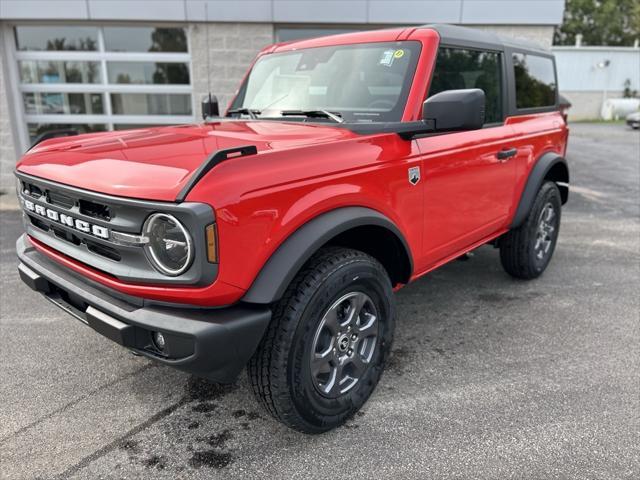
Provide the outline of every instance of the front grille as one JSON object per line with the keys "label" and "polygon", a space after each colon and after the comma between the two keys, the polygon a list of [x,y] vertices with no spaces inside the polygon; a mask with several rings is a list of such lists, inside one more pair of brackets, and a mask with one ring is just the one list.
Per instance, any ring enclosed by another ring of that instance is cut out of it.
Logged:
{"label": "front grille", "polygon": [[[94,269],[108,274],[124,281],[158,284],[210,284],[217,276],[217,266],[207,263],[205,237],[197,232],[204,232],[204,226],[216,222],[213,210],[209,205],[185,202],[181,204],[141,200],[111,196],[71,187],[17,172],[21,187],[20,197],[24,208],[27,233],[36,240],[62,254]],[[151,214],[164,211],[177,217],[192,235],[196,257],[190,269],[177,277],[167,277],[155,269],[148,259],[145,249],[140,245],[120,243],[114,240],[113,232],[140,236],[145,221]]]}

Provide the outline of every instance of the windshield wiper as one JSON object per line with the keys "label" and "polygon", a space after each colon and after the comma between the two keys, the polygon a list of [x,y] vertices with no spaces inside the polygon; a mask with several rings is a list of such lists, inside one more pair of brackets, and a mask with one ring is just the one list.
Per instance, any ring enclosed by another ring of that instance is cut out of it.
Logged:
{"label": "windshield wiper", "polygon": [[257,116],[261,114],[261,111],[256,109],[242,108],[236,108],[238,109],[234,109],[228,110],[227,114],[236,114],[247,115],[252,119],[256,119],[259,117]]}
{"label": "windshield wiper", "polygon": [[344,119],[338,114],[330,112],[326,110],[285,110],[281,111],[281,116],[305,116],[311,118],[327,118],[332,120],[338,123],[343,123]]}

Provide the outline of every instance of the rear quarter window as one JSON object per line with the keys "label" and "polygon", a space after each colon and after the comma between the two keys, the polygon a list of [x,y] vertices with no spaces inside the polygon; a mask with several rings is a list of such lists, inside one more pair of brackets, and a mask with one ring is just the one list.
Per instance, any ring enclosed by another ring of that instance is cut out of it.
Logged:
{"label": "rear quarter window", "polygon": [[557,87],[556,83],[555,66],[551,58],[528,54],[514,53],[513,59],[516,93],[516,105],[517,109],[541,108],[555,106],[556,102],[556,93]]}

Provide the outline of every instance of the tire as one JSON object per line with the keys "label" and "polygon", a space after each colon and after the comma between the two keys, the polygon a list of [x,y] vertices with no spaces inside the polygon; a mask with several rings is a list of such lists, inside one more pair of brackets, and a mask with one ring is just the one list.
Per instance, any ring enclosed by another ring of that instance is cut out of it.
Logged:
{"label": "tire", "polygon": [[282,298],[275,306],[272,320],[261,343],[248,364],[248,375],[253,391],[259,402],[273,417],[293,429],[306,433],[321,433],[342,425],[362,407],[374,390],[380,378],[391,349],[395,319],[395,308],[391,283],[386,271],[377,260],[359,251],[336,247],[322,248],[314,255],[294,279]]}
{"label": "tire", "polygon": [[539,277],[549,264],[556,246],[559,231],[561,215],[561,194],[555,182],[547,181],[541,187],[537,194],[531,210],[521,226],[510,231],[500,239],[500,258],[504,270],[513,277],[521,279],[533,279]]}

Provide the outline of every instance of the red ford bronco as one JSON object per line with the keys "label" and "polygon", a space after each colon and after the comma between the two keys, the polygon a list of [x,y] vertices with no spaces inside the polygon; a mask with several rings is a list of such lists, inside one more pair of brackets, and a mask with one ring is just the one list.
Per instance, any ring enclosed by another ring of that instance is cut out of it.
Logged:
{"label": "red ford bronco", "polygon": [[498,247],[505,272],[519,279],[537,278],[548,266],[558,237],[561,207],[568,199],[568,169],[564,157],[569,132],[559,109],[554,57],[547,51],[482,32],[451,26],[427,26],[348,34],[271,46],[260,52],[223,117],[217,114],[217,102],[210,99],[202,105],[208,115],[202,124],[53,138],[36,145],[20,160],[15,174],[27,232],[17,242],[22,281],[104,336],[143,356],[218,382],[231,382],[245,366],[256,397],[275,418],[295,429],[315,434],[340,425],[362,406],[378,383],[391,348],[395,321],[394,290],[486,243]]}

